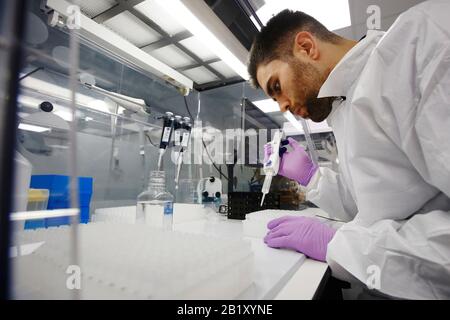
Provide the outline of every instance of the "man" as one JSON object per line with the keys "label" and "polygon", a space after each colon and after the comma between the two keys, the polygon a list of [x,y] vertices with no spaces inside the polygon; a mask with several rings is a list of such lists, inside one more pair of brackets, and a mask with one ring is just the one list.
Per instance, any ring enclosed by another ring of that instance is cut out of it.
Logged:
{"label": "man", "polygon": [[348,222],[336,231],[318,220],[310,218],[283,218],[271,221],[265,241],[271,247],[295,249],[315,259],[328,262],[334,275],[340,279],[368,284],[388,296],[413,299],[430,298],[450,298],[450,23],[448,17],[450,5],[446,0],[425,2],[403,13],[386,33],[372,30],[359,42],[349,40],[332,33],[313,18],[301,12],[283,11],[272,19],[256,38],[251,51],[248,69],[254,84],[279,103],[281,111],[289,110],[298,116],[318,122],[326,119],[335,134],[339,155],[340,170],[336,173],[326,168],[316,168],[301,147],[293,139],[288,140],[293,150],[282,154],[280,174],[297,181],[307,187],[307,198],[332,216]]}

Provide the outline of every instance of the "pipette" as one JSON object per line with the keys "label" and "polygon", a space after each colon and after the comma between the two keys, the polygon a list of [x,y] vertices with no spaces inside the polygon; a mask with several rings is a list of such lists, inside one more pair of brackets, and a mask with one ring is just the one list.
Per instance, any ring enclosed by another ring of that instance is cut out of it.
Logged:
{"label": "pipette", "polygon": [[182,147],[181,146],[184,128],[184,124],[181,116],[176,115],[175,117],[174,128],[174,147],[175,155],[178,155],[176,162],[175,171],[175,189],[178,189],[178,172],[180,169],[179,160]]}
{"label": "pipette", "polygon": [[174,121],[173,113],[169,112],[166,112],[164,117],[164,121],[163,128],[161,136],[159,152],[158,167],[159,172],[161,170],[162,162],[163,157],[168,146],[169,145],[173,129]]}
{"label": "pipette", "polygon": [[299,122],[293,114],[288,110],[289,111],[284,112],[283,114],[286,119],[300,132],[302,132],[303,131],[308,148],[308,152],[311,159],[313,163],[317,166],[318,166],[318,156],[313,142],[311,137],[309,127],[307,121],[301,117],[300,122]]}
{"label": "pipette", "polygon": [[263,194],[262,199],[260,206],[263,205],[266,194],[269,192],[272,180],[272,178],[278,174],[279,167],[280,161],[279,151],[281,142],[283,135],[283,130],[277,130],[274,135],[273,139],[269,143],[272,149],[272,153],[269,158],[264,164],[263,170],[266,176],[263,184],[262,191]]}
{"label": "pipette", "polygon": [[181,125],[182,130],[183,128],[182,134],[179,138],[178,136],[179,141],[179,145],[181,145],[181,149],[180,149],[177,161],[177,170],[175,180],[176,185],[176,189],[178,189],[178,185],[179,177],[183,160],[183,156],[184,152],[188,147],[192,128],[192,124],[190,122],[190,118],[188,117],[184,117],[182,122]]}
{"label": "pipette", "polygon": [[182,117],[178,115],[175,115],[174,126],[174,146],[177,147],[181,146],[182,132],[183,128],[183,124]]}

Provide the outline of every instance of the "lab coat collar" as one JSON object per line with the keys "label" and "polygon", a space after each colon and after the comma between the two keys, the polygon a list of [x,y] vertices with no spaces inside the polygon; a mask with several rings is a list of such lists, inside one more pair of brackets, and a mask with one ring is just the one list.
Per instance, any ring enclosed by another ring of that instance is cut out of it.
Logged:
{"label": "lab coat collar", "polygon": [[374,47],[385,33],[384,31],[369,30],[366,37],[357,44],[349,51],[344,56],[331,72],[319,91],[318,98],[331,97],[345,97],[352,84],[357,78],[364,67],[368,58]]}

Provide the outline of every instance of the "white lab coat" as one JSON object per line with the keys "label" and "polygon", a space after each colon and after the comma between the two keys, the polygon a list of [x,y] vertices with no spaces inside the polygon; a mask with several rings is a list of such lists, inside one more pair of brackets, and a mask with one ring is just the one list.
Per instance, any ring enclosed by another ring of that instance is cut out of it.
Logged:
{"label": "white lab coat", "polygon": [[341,171],[337,173],[322,167],[308,185],[307,198],[334,217],[349,221],[340,228],[328,246],[327,261],[336,277],[349,281],[359,281],[390,296],[414,299],[450,298],[450,18],[450,2],[446,0],[425,2],[403,13],[387,32],[369,31],[368,36],[349,51],[334,69],[320,90],[319,97],[334,96],[347,96],[345,101],[335,103],[327,120],[336,137]]}

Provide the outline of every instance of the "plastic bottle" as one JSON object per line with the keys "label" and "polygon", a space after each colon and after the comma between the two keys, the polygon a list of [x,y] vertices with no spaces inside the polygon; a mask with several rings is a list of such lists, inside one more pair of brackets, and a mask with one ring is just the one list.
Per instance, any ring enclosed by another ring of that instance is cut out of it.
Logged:
{"label": "plastic bottle", "polygon": [[165,178],[165,171],[150,171],[148,188],[138,196],[137,201],[136,222],[164,228],[171,231],[173,222],[173,206],[174,198],[172,194],[166,191]]}

